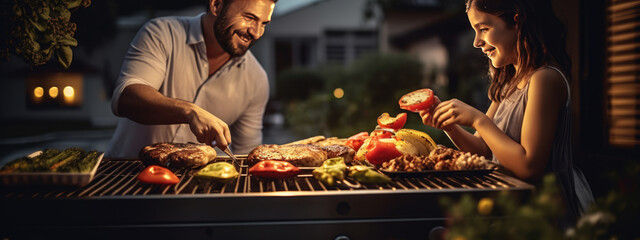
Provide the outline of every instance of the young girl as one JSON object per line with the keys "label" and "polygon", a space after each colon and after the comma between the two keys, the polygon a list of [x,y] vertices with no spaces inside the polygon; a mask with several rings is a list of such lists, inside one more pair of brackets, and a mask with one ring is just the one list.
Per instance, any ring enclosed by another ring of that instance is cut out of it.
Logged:
{"label": "young girl", "polygon": [[[574,168],[572,161],[571,142],[570,90],[569,83],[564,73],[570,71],[570,60],[564,48],[565,41],[562,23],[554,16],[549,1],[531,0],[467,0],[467,14],[470,23],[475,32],[473,46],[483,51],[490,60],[489,70],[491,79],[489,90],[489,97],[492,102],[487,112],[483,113],[459,100],[455,99],[444,101],[432,109],[419,112],[424,124],[444,130],[457,147],[461,150],[478,154],[492,159],[519,178],[536,184],[545,173],[552,172],[556,174],[560,186],[568,209],[565,224],[575,223],[575,220],[593,200],[592,194],[581,172]],[[470,126],[476,130],[475,134],[468,133],[459,125]]]}

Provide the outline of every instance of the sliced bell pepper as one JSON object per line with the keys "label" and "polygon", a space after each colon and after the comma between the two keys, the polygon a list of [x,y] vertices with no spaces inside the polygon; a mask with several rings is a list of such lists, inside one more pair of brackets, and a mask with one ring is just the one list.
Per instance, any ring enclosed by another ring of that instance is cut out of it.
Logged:
{"label": "sliced bell pepper", "polygon": [[353,149],[353,150],[358,151],[366,139],[369,138],[369,133],[367,132],[361,132],[359,133],[354,135],[348,138],[345,144],[346,145]]}
{"label": "sliced bell pepper", "polygon": [[402,96],[399,100],[399,105],[401,109],[403,109],[414,112],[418,112],[432,107],[434,103],[438,104],[436,99],[432,90],[427,88],[423,88],[425,89],[420,89],[406,94]]}
{"label": "sliced bell pepper", "polygon": [[359,165],[349,167],[349,176],[357,181],[367,183],[385,183],[392,182],[390,178],[366,166]]}
{"label": "sliced bell pepper", "polygon": [[156,165],[152,165],[144,169],[136,178],[141,182],[150,184],[169,185],[177,184],[180,180],[175,174],[168,169]]}
{"label": "sliced bell pepper", "polygon": [[402,153],[398,150],[393,142],[396,139],[387,139],[390,141],[384,141],[384,139],[378,139],[372,138],[370,142],[367,146],[367,151],[365,155],[366,160],[371,163],[375,165],[380,165],[385,162],[389,161],[392,159],[402,155]]}
{"label": "sliced bell pepper", "polygon": [[201,178],[209,179],[226,182],[238,178],[239,174],[235,167],[231,164],[226,162],[218,162],[209,164],[196,173],[194,176]]}
{"label": "sliced bell pepper", "polygon": [[249,173],[253,175],[258,177],[269,178],[287,178],[296,176],[300,172],[299,168],[290,163],[285,161],[268,160],[264,160],[259,162],[253,166],[249,169]]}
{"label": "sliced bell pepper", "polygon": [[331,186],[335,185],[336,181],[342,180],[345,178],[345,174],[347,167],[342,157],[336,157],[338,158],[333,158],[325,160],[321,166],[314,169],[312,173],[315,178],[324,183]]}
{"label": "sliced bell pepper", "polygon": [[394,136],[394,133],[391,132],[386,130],[377,129],[373,131],[372,130],[370,137],[381,139],[384,138],[390,138]]}
{"label": "sliced bell pepper", "polygon": [[401,113],[396,115],[396,117],[391,117],[388,112],[387,114],[386,112],[382,114],[377,118],[377,122],[380,127],[387,128],[391,128],[395,130],[399,130],[399,129],[403,128],[406,123],[407,119],[407,114],[405,113]]}

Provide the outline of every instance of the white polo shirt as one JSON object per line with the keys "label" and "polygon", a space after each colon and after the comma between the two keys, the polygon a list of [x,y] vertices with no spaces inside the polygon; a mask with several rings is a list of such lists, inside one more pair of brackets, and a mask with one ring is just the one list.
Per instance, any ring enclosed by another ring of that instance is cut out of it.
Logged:
{"label": "white polo shirt", "polygon": [[[262,121],[269,94],[269,87],[266,73],[250,51],[243,56],[231,59],[209,78],[208,73],[209,67],[201,24],[202,14],[192,17],[163,17],[150,20],[139,30],[132,42],[124,61],[112,98],[112,111],[118,113],[118,100],[125,87],[134,84],[143,84],[153,87],[165,96],[192,102],[229,124],[232,138],[232,150],[237,154],[245,154],[262,142]],[[140,124],[126,118],[120,118],[106,155],[110,157],[136,157],[142,147],[159,142],[197,142],[195,135],[191,132],[188,124],[156,125],[148,125]]]}

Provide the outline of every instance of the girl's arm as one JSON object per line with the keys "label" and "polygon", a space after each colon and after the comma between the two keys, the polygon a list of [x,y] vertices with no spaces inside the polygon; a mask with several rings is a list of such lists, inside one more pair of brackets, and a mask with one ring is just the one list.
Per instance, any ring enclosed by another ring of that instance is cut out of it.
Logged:
{"label": "girl's arm", "polygon": [[542,69],[533,74],[529,83],[528,100],[524,115],[521,132],[521,143],[517,143],[505,134],[487,117],[475,119],[472,125],[483,138],[486,143],[503,166],[511,171],[518,177],[525,180],[534,180],[540,178],[543,174],[550,155],[560,110],[566,101],[567,91],[564,81],[559,73],[550,69]]}
{"label": "girl's arm", "polygon": [[[447,135],[457,148],[463,151],[480,155],[490,159],[492,156],[491,150],[478,133],[472,134],[467,131],[457,124],[452,124],[441,127],[437,126],[432,117],[433,115],[430,109],[419,112],[425,125],[443,129]],[[434,114],[436,110],[441,109],[445,106],[465,106],[465,108],[469,108],[469,111],[474,111],[481,115],[482,113],[475,109],[456,99],[453,99],[442,103],[435,107]],[[493,119],[499,103],[492,102],[485,116],[489,119]]]}

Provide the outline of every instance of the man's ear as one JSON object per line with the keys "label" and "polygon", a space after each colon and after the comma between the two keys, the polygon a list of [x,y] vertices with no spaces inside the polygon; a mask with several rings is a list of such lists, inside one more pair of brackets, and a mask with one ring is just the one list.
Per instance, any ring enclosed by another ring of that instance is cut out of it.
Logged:
{"label": "man's ear", "polygon": [[222,7],[222,0],[209,0],[209,10],[214,16],[218,16]]}
{"label": "man's ear", "polygon": [[519,15],[516,13],[513,18],[514,23],[518,23],[519,21]]}

